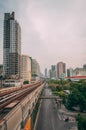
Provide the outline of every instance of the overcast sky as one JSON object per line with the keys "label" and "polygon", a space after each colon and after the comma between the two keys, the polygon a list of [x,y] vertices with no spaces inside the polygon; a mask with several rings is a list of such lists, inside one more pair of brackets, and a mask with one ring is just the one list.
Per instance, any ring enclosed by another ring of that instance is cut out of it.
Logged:
{"label": "overcast sky", "polygon": [[36,59],[39,63],[41,67],[42,72],[43,71],[45,67],[50,67],[50,65],[56,64],[60,61],[62,61],[66,63],[68,68],[69,67],[74,67],[72,68],[78,67],[82,67],[82,65],[86,63],[86,0],[0,0],[0,63],[4,62],[3,61],[3,55],[2,57],[3,49],[3,17],[5,12],[10,12],[15,11],[17,21],[18,21],[21,27],[22,31],[22,53],[31,56]]}

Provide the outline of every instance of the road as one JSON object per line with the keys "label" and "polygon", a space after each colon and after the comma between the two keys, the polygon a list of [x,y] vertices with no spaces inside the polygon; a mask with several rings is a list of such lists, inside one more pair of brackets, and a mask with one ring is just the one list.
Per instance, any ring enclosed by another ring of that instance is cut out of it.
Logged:
{"label": "road", "polygon": [[[57,105],[54,99],[42,99],[41,104],[39,109],[40,109],[39,111],[38,118],[36,126],[36,129],[34,130],[69,130],[73,125],[72,121],[71,123],[69,122],[65,122],[58,110]],[[51,90],[47,87],[44,89],[43,96],[47,96],[52,95],[52,94]]]}

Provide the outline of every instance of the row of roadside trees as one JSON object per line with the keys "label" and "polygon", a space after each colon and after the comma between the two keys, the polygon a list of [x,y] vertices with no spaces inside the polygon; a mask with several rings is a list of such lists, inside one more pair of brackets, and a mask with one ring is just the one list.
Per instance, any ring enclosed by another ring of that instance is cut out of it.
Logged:
{"label": "row of roadside trees", "polygon": [[[77,82],[76,82],[69,80],[63,80],[65,81],[61,80],[50,80],[49,82],[49,86],[50,86],[52,90],[55,95],[59,95],[63,100],[63,102],[67,109],[72,110],[78,110],[78,112],[86,112],[86,80],[81,80]],[[85,130],[86,128],[84,124],[84,122],[86,123],[85,117],[84,117],[80,115],[78,116],[77,117],[79,130]],[[66,91],[69,91],[69,93],[66,93]]]}

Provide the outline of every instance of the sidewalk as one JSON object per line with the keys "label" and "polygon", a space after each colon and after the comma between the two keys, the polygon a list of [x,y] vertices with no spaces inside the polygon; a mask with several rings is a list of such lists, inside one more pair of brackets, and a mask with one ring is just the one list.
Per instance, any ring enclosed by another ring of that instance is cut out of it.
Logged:
{"label": "sidewalk", "polygon": [[61,105],[61,109],[58,110],[59,112],[70,115],[70,116],[74,116],[75,117],[78,113],[79,112],[75,112],[67,110],[65,106],[62,104]]}
{"label": "sidewalk", "polygon": [[68,123],[72,124],[70,128],[68,129],[71,130],[78,130],[77,125],[77,123],[75,117],[77,114],[77,112],[73,112],[66,109],[64,105],[62,103],[61,108],[62,109],[58,109],[60,120],[64,120],[64,122],[66,118],[70,118],[69,119]]}

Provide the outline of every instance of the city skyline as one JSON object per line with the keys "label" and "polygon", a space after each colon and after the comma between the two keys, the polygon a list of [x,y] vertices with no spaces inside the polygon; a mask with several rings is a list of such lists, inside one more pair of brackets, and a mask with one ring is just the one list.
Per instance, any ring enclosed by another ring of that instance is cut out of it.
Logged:
{"label": "city skyline", "polygon": [[75,1],[69,0],[71,1],[66,0],[64,3],[64,0],[57,0],[59,1],[53,0],[44,0],[38,1],[40,0],[35,1],[35,0],[30,1],[26,0],[27,1],[19,0],[20,1],[14,0],[16,1],[10,0],[4,0],[0,2],[0,30],[1,28],[0,37],[0,63],[2,63],[3,59],[2,53],[3,45],[3,21],[4,13],[6,12],[10,12],[15,11],[16,15],[16,18],[20,24],[21,28],[22,36],[22,54],[27,54],[36,59],[39,63],[41,67],[42,72],[45,68],[49,68],[52,64],[56,64],[61,61],[65,62],[66,63],[68,67],[81,67],[85,62],[86,46],[85,48],[86,36],[86,20],[85,16],[86,10],[85,5],[86,1],[84,0],[73,0]]}

